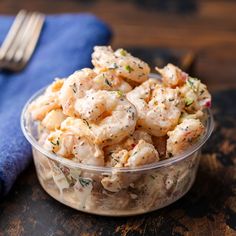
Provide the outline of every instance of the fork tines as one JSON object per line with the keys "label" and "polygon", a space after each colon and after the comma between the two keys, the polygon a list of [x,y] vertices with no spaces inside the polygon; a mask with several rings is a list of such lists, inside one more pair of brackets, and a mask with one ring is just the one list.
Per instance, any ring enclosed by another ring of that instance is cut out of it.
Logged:
{"label": "fork tines", "polygon": [[41,32],[44,21],[44,15],[40,13],[34,12],[28,12],[22,9],[17,15],[5,39],[0,48],[0,68],[8,69],[10,70],[17,71],[23,69],[29,60],[35,48]]}

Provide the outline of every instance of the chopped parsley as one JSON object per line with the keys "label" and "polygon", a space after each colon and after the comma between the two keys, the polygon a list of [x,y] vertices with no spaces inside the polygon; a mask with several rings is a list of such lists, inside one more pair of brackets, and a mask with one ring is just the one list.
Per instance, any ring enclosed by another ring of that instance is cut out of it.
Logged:
{"label": "chopped parsley", "polygon": [[187,81],[187,85],[195,92],[197,92],[198,88],[196,82],[199,80],[196,78],[189,77],[189,79]]}
{"label": "chopped parsley", "polygon": [[58,138],[56,142],[50,141],[52,145],[53,144],[55,147],[56,145],[59,146],[60,142],[59,144],[59,140]]}
{"label": "chopped parsley", "polygon": [[85,119],[83,119],[84,123],[89,127],[90,130],[91,128],[91,127],[87,120]]}
{"label": "chopped parsley", "polygon": [[115,63],[108,68],[110,69],[117,69],[118,67],[119,66]]}
{"label": "chopped parsley", "polygon": [[118,97],[122,97],[123,96],[123,92],[119,90],[117,91]]}
{"label": "chopped parsley", "polygon": [[82,187],[86,187],[90,185],[92,182],[92,180],[83,178],[81,178],[80,176],[79,181]]}
{"label": "chopped parsley", "polygon": [[77,93],[77,88],[76,83],[73,83],[73,85],[71,85],[71,87],[74,93]]}
{"label": "chopped parsley", "polygon": [[107,79],[105,79],[105,83],[110,87],[112,87],[112,83]]}
{"label": "chopped parsley", "polygon": [[129,107],[127,110],[127,112],[131,114],[131,117],[133,121],[135,117],[135,113],[132,111],[132,107]]}
{"label": "chopped parsley", "polygon": [[190,98],[185,98],[185,106],[189,107],[189,106],[193,104],[194,100]]}
{"label": "chopped parsley", "polygon": [[127,55],[127,51],[123,49],[122,50],[121,48],[120,53],[122,56],[126,56]]}
{"label": "chopped parsley", "polygon": [[126,64],[125,68],[130,74],[133,70],[134,72],[134,69],[128,65],[127,66]]}
{"label": "chopped parsley", "polygon": [[200,91],[200,95],[201,95],[206,91],[202,90]]}
{"label": "chopped parsley", "polygon": [[132,120],[136,119],[135,118],[135,114],[136,113],[132,112]]}

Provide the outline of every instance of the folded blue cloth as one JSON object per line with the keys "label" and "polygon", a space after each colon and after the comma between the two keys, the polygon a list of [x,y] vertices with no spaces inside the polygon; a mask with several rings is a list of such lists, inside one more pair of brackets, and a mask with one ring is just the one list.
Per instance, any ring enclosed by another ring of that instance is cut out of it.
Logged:
{"label": "folded blue cloth", "polygon": [[[85,67],[91,66],[91,53],[95,45],[104,45],[108,43],[111,37],[111,33],[108,27],[102,22],[94,16],[87,14],[74,14],[72,15],[66,14],[64,15],[55,15],[47,17],[39,43],[35,52],[28,66],[20,73],[12,73],[0,71],[0,197],[5,195],[10,189],[18,176],[27,166],[31,159],[31,149],[30,145],[26,140],[23,135],[20,128],[20,116],[22,108],[31,95],[39,89],[52,82],[54,77],[62,77],[67,76],[76,70]],[[0,42],[2,42],[13,21],[12,17],[2,17],[0,19]]]}

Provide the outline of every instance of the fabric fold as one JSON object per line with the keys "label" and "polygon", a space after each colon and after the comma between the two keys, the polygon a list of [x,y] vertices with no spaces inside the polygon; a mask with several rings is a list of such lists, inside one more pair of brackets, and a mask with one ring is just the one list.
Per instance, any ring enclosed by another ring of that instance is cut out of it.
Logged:
{"label": "fabric fold", "polygon": [[[30,145],[23,136],[20,126],[20,116],[22,108],[26,102],[36,91],[50,83],[57,77],[62,78],[67,76],[77,70],[82,68],[91,66],[91,54],[95,45],[104,45],[108,44],[111,38],[111,32],[108,26],[94,16],[89,14],[65,14],[63,15],[55,15],[47,16],[39,42],[35,52],[27,67],[22,72],[14,73],[0,71],[0,196],[4,196],[9,191],[17,177],[27,166],[31,159],[31,149]],[[2,43],[12,23],[13,17],[0,16],[0,41]]]}

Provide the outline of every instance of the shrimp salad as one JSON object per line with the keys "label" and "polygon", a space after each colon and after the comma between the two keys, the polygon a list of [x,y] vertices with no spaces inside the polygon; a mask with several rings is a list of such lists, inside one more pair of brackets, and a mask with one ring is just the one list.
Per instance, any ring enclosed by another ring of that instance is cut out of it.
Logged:
{"label": "shrimp salad", "polygon": [[[37,128],[37,140],[40,146],[49,152],[56,154],[59,158],[89,166],[103,167],[102,171],[97,172],[89,169],[75,168],[51,159],[37,150],[33,149],[35,163],[40,182],[48,193],[63,203],[83,211],[106,215],[125,215],[141,213],[162,207],[179,198],[189,189],[194,179],[199,157],[196,153],[175,165],[162,169],[138,172],[132,173],[132,169],[153,164],[180,155],[199,141],[205,132],[205,109],[211,106],[211,97],[206,86],[199,80],[190,76],[174,65],[168,64],[163,68],[155,68],[160,75],[161,79],[151,78],[149,65],[140,59],[133,56],[123,49],[114,50],[109,46],[96,46],[92,55],[92,63],[95,68],[85,68],[75,72],[67,78],[57,79],[38,97],[29,105],[27,111]],[[126,167],[129,171],[125,172]]]}

